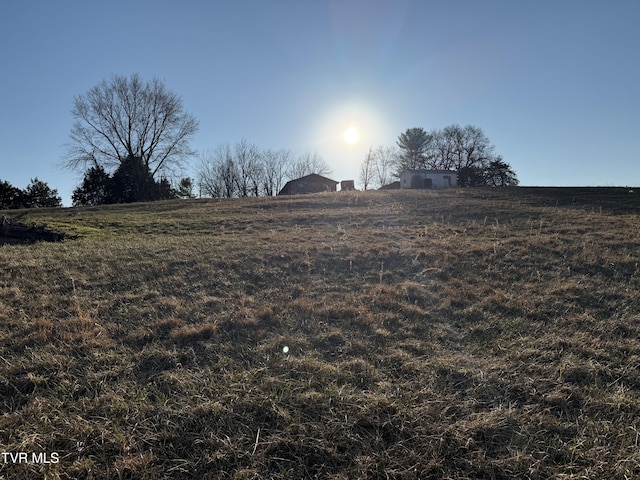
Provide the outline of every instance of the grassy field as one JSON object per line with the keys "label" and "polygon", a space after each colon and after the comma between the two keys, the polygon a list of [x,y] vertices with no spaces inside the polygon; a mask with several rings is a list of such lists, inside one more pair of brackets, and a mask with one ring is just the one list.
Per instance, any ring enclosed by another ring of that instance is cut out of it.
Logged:
{"label": "grassy field", "polygon": [[[0,462],[0,479],[212,478],[447,479],[613,479],[640,478],[640,194],[623,189],[521,189],[355,192],[277,198],[179,201],[109,207],[8,212],[22,222],[43,223],[79,237],[61,244],[0,245]],[[33,453],[44,453],[57,462],[32,461]],[[11,461],[20,451],[29,454],[28,462]]]}

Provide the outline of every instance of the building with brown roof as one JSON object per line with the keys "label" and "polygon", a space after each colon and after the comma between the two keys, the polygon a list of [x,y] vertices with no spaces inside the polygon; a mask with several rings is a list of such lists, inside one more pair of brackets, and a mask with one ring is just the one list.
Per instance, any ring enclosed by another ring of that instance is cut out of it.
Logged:
{"label": "building with brown roof", "polygon": [[323,176],[316,174],[311,174],[287,182],[278,195],[289,195],[313,193],[326,192],[333,192],[337,191],[337,186],[338,182]]}

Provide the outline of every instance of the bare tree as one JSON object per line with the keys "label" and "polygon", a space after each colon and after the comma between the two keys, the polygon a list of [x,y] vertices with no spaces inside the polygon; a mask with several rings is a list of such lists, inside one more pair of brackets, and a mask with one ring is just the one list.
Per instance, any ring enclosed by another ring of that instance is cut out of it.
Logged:
{"label": "bare tree", "polygon": [[208,151],[200,155],[200,162],[197,169],[197,177],[199,196],[221,197],[221,186],[217,174],[217,164],[213,152]]}
{"label": "bare tree", "polygon": [[226,142],[218,145],[214,151],[202,154],[198,172],[198,182],[201,195],[216,197],[242,197],[264,195],[270,196],[275,195],[280,191],[287,179],[298,178],[312,173],[323,174],[331,173],[328,165],[316,154],[305,154],[295,159],[293,153],[288,149],[262,151],[254,144],[243,139],[232,147]]}
{"label": "bare tree", "polygon": [[363,160],[360,166],[360,173],[359,178],[365,191],[371,187],[378,188],[386,184],[390,181],[394,167],[400,168],[401,158],[397,148],[380,145],[376,148],[370,147]]}
{"label": "bare tree", "polygon": [[363,186],[363,190],[367,190],[369,185],[371,182],[374,174],[375,166],[375,154],[373,148],[374,147],[370,147],[360,165],[359,179]]}
{"label": "bare tree", "polygon": [[284,149],[275,151],[269,149],[263,152],[262,157],[263,183],[263,191],[265,195],[270,196],[276,195],[281,189],[285,182],[287,172],[293,160],[293,154],[290,150]]}
{"label": "bare tree", "polygon": [[399,157],[399,153],[397,148],[384,146],[381,145],[374,150],[374,176],[373,178],[374,182],[378,188],[389,183],[391,178],[393,169],[397,162]]}
{"label": "bare tree", "polygon": [[466,125],[462,130],[462,138],[463,138],[461,163],[458,168],[474,166],[479,166],[486,168],[491,161],[496,160],[495,148],[491,143],[489,139],[481,128],[471,125]]}
{"label": "bare tree", "polygon": [[327,175],[331,173],[331,170],[328,164],[316,153],[310,153],[308,152],[298,157],[290,166],[287,176],[291,179],[302,177],[310,174]]}
{"label": "bare tree", "polygon": [[251,195],[258,196],[260,192],[262,169],[260,162],[261,160],[261,152],[255,144],[250,143],[245,139],[243,139],[235,144],[233,151],[233,162],[236,168],[237,173],[236,178],[238,196],[243,197],[247,197]]}
{"label": "bare tree", "polygon": [[230,198],[236,196],[237,190],[237,179],[238,173],[234,163],[232,151],[228,143],[222,143],[212,152],[208,152],[202,155],[198,171],[198,180],[201,194],[212,197]]}
{"label": "bare tree", "polygon": [[481,128],[471,125],[461,126],[454,123],[438,131],[434,130],[432,134],[435,139],[435,153],[430,164],[430,168],[459,170],[463,168],[472,168],[483,169],[496,158],[494,147]]}
{"label": "bare tree", "polygon": [[188,143],[199,127],[197,120],[183,110],[182,100],[174,93],[167,90],[162,82],[156,78],[145,83],[136,73],[128,77],[114,76],[108,81],[103,81],[84,94],[74,98],[71,112],[75,120],[70,135],[71,141],[68,147],[68,157],[64,164],[69,169],[84,169],[88,167],[101,167],[107,171],[113,171],[128,158],[141,158],[155,178],[160,171],[172,173],[172,169],[181,167],[183,160],[195,154]]}

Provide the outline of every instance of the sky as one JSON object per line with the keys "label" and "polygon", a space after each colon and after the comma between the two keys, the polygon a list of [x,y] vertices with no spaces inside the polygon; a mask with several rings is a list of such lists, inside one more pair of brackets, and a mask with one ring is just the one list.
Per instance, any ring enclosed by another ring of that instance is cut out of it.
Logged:
{"label": "sky", "polygon": [[[202,154],[225,142],[232,144],[244,139],[263,148],[287,148],[298,154],[317,153],[332,167],[331,179],[358,179],[358,168],[369,147],[393,146],[401,132],[416,126],[429,130],[454,124],[479,126],[525,186],[640,186],[640,27],[640,0],[540,0],[536,1],[476,0],[111,0],[21,0],[0,3],[0,178],[22,189],[36,176],[58,190],[66,206],[84,173],[61,168],[66,157],[73,118],[70,112],[74,98],[115,75],[139,74],[145,81],[156,77],[183,100],[184,109],[200,122],[191,146]],[[352,146],[345,142],[343,132],[352,125],[360,131],[360,140]],[[198,158],[184,174],[194,176]]]}

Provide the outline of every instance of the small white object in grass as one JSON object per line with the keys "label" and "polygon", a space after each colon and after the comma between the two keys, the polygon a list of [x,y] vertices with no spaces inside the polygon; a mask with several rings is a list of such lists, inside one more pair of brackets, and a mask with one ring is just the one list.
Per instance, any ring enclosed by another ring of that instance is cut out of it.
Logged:
{"label": "small white object in grass", "polygon": [[287,354],[289,352],[289,348],[288,346],[284,346],[282,350],[284,354]]}

